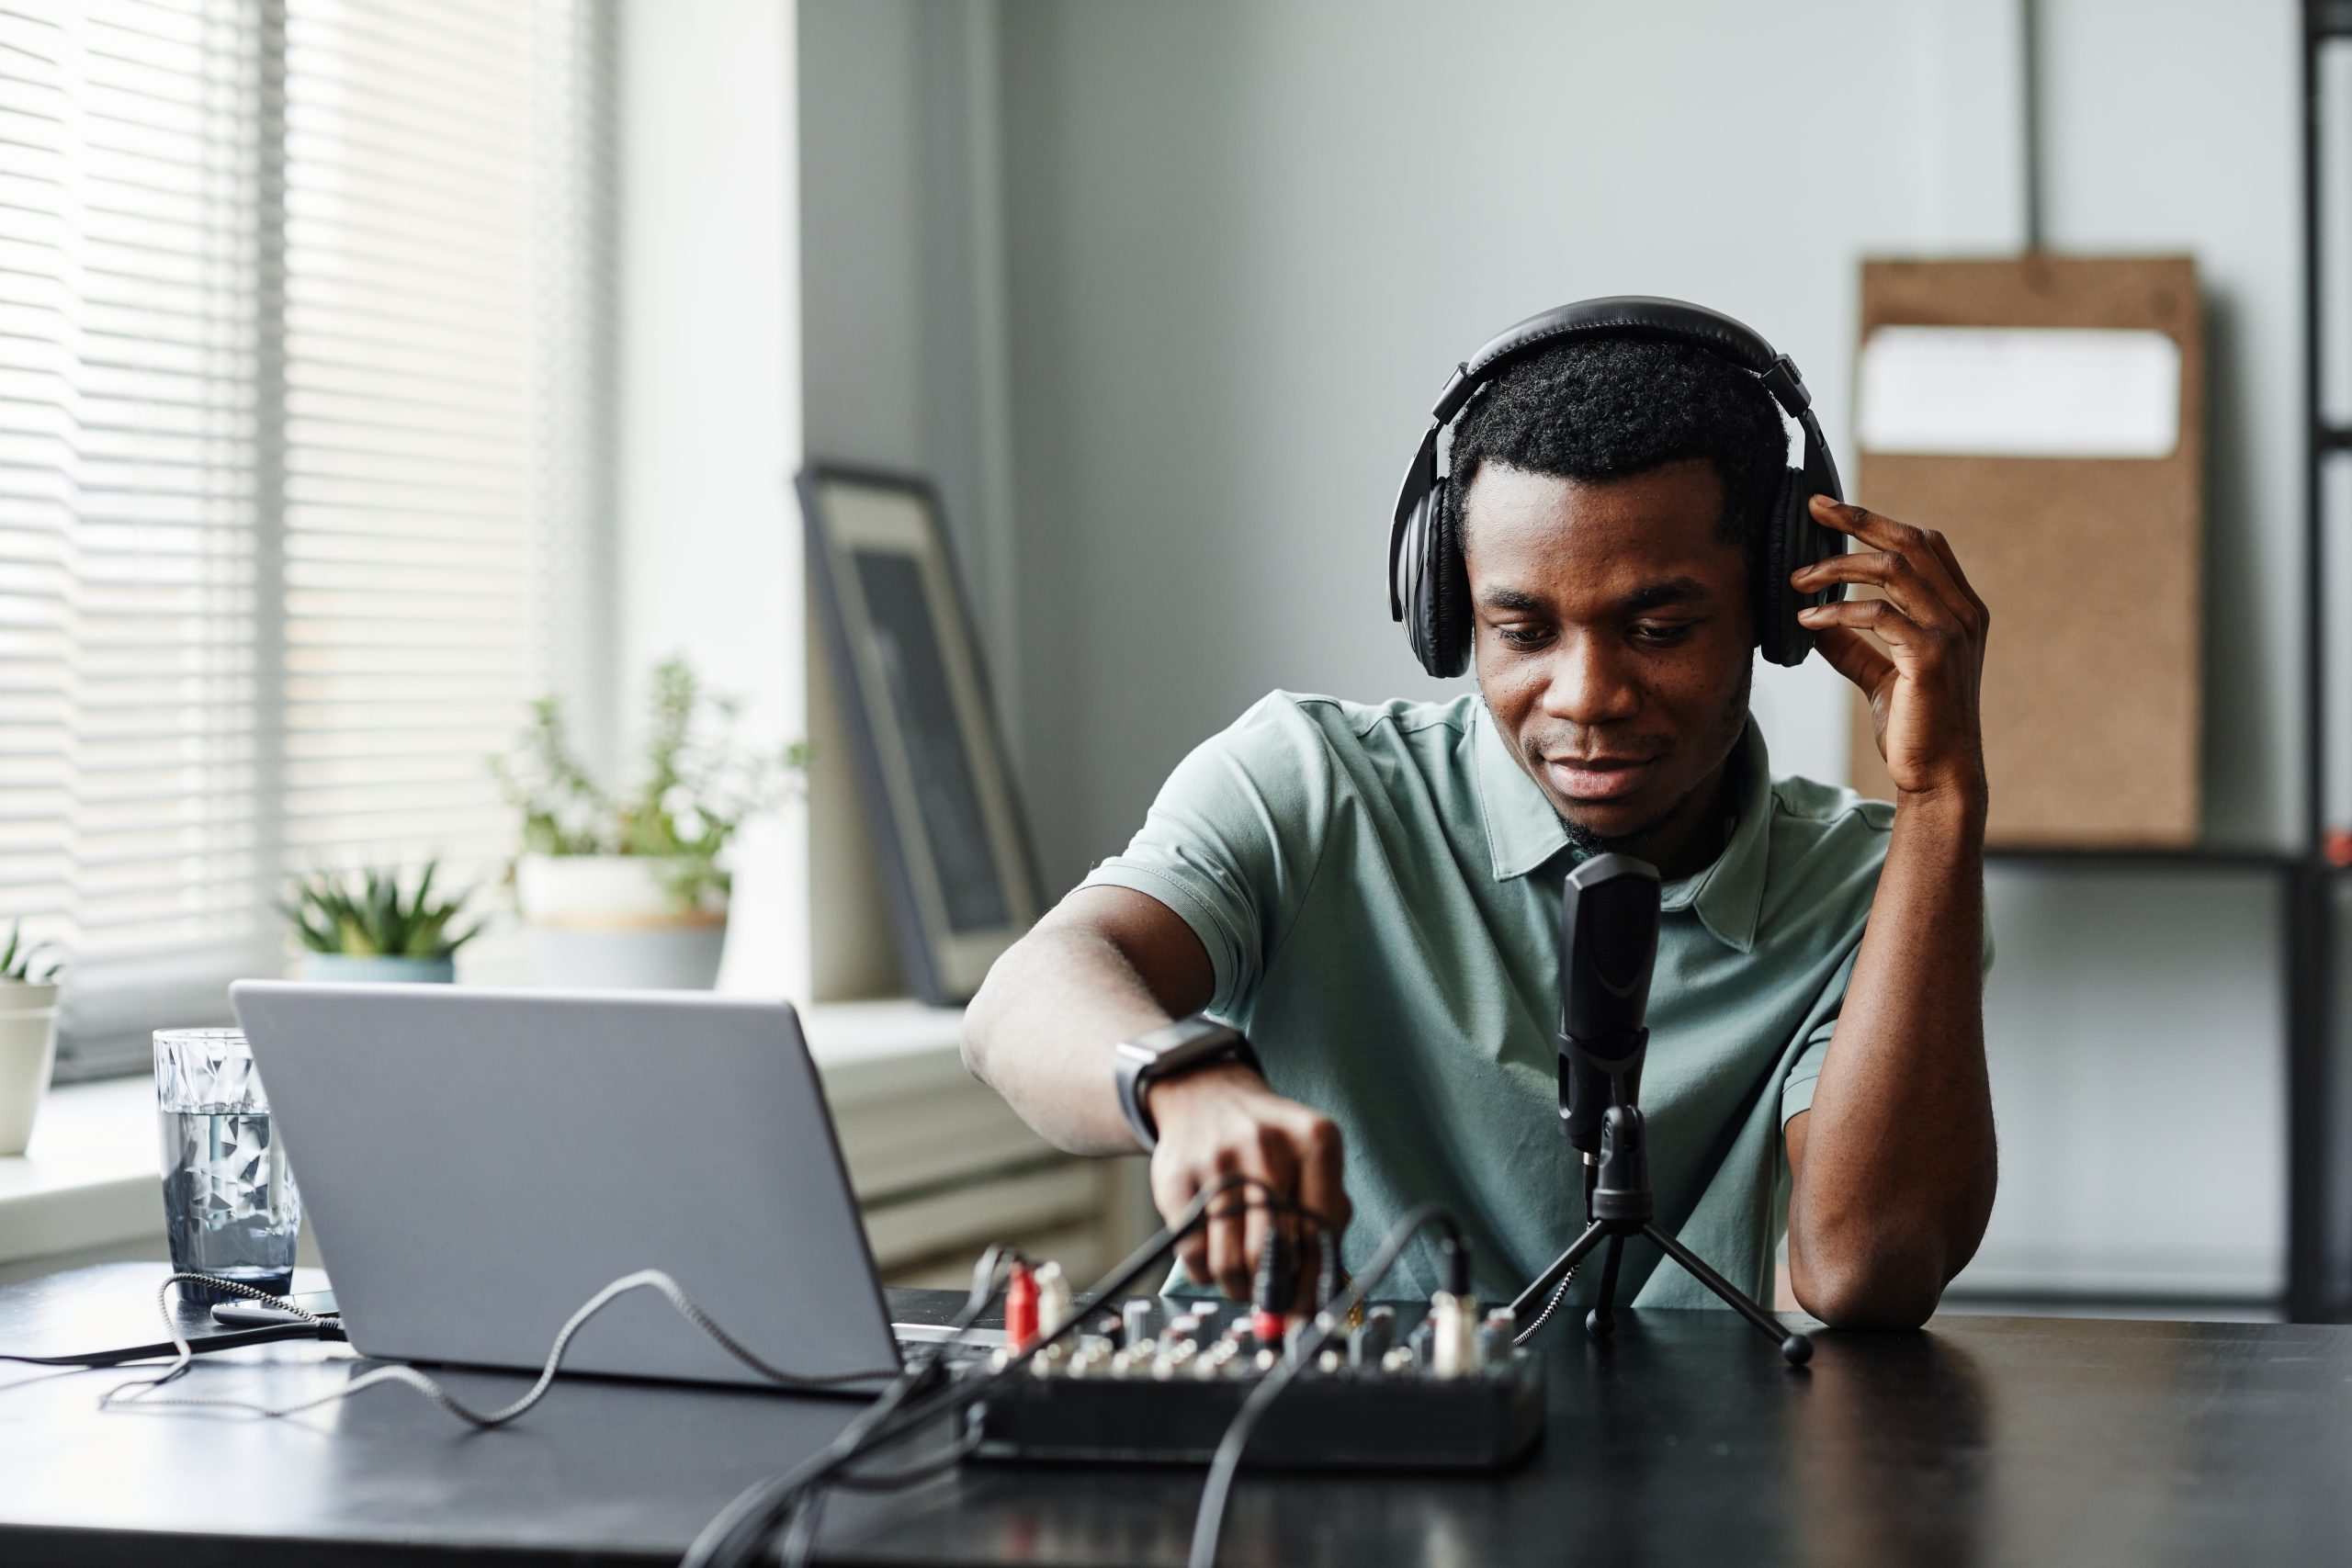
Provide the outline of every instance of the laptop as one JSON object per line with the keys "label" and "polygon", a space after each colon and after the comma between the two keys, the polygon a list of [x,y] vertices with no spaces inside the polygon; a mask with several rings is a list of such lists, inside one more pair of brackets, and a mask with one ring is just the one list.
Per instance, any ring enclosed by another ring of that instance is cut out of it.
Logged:
{"label": "laptop", "polygon": [[[605,1284],[643,1269],[662,1269],[726,1332],[771,1366],[811,1377],[868,1372],[834,1392],[871,1394],[900,1369],[901,1357],[819,1078],[790,1005],[680,992],[593,992],[242,981],[231,987],[351,1344],[367,1357],[537,1371],[565,1320]],[[565,1371],[775,1388],[684,1320],[660,1292],[647,1289],[615,1299],[571,1342]]]}

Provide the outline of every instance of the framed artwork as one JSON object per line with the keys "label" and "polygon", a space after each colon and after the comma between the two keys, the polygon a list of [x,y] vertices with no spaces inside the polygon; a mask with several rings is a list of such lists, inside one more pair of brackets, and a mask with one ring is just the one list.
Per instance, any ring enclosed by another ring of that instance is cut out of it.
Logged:
{"label": "framed artwork", "polygon": [[1030,928],[1041,912],[1039,886],[966,604],[948,547],[937,493],[926,481],[914,478],[818,463],[797,477],[810,568],[874,834],[888,881],[893,915],[910,985],[929,1004],[952,1005],[969,999],[996,957]]}

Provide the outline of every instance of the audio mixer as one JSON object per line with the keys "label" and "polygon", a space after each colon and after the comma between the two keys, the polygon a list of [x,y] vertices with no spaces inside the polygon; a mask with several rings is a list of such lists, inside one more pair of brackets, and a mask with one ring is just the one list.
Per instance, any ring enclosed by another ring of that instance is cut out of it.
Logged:
{"label": "audio mixer", "polygon": [[[1430,1303],[1373,1306],[1295,1373],[1249,1441],[1252,1467],[1478,1471],[1504,1469],[1525,1456],[1542,1435],[1544,1372],[1539,1357],[1512,1344],[1516,1319],[1505,1309],[1477,1317],[1475,1303],[1440,1291]],[[974,1403],[965,1416],[976,1459],[1026,1461],[1200,1464],[1208,1462],[1243,1404],[1295,1344],[1306,1320],[1251,1307],[1164,1299],[1129,1299],[1120,1310],[1057,1342]],[[1053,1264],[1038,1269],[1042,1314],[1029,1314],[1026,1281],[1008,1292],[1007,1357],[1057,1325],[1068,1301]]]}

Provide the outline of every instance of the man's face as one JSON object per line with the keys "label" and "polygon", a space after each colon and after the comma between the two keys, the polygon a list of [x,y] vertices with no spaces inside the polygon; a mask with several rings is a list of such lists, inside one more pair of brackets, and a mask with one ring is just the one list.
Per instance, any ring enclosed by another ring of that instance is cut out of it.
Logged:
{"label": "man's face", "polygon": [[1744,725],[1751,670],[1752,623],[1744,547],[1719,536],[1723,487],[1713,466],[1694,459],[1609,482],[1580,482],[1487,462],[1480,465],[1464,505],[1466,565],[1475,614],[1475,668],[1485,700],[1521,761],[1577,839],[1675,859],[1712,805],[1712,788]]}

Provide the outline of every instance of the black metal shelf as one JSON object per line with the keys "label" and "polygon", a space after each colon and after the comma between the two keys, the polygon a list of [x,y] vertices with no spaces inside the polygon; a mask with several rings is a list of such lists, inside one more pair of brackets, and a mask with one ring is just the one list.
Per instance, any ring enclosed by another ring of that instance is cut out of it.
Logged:
{"label": "black metal shelf", "polygon": [[2308,863],[2301,853],[2273,849],[2202,846],[2165,847],[2030,846],[1995,846],[1984,851],[1988,863],[2161,872],[2165,871],[2287,873]]}
{"label": "black metal shelf", "polygon": [[2342,998],[2335,971],[2336,893],[2345,866],[2329,863],[2324,849],[2335,840],[2327,819],[2329,694],[2325,631],[2328,618],[2325,476],[2333,454],[2352,449],[2352,431],[2330,418],[2323,406],[2322,325],[2330,316],[2323,228],[2322,155],[2327,105],[2321,68],[2322,52],[2331,42],[2352,38],[2352,0],[2304,0],[2301,61],[2303,104],[2301,180],[2304,265],[2304,363],[2307,451],[2301,626],[2305,682],[2301,713],[2304,750],[2303,856],[2282,885],[2288,1031],[2288,1310],[2295,1321],[2337,1320],[2352,1310],[2352,1279],[2346,1279],[2346,1259],[2352,1257],[2352,1207],[2346,1204],[2345,1175],[2352,1165],[2352,1134],[2335,1111],[2344,1053],[2339,1034]]}

